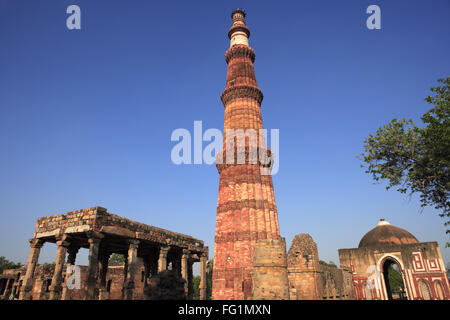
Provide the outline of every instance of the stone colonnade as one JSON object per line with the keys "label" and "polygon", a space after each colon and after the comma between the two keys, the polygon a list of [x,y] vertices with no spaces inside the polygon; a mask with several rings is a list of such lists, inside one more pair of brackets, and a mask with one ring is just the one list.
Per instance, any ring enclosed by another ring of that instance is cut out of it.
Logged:
{"label": "stone colonnade", "polygon": [[[193,299],[193,280],[192,267],[194,262],[200,260],[200,271],[201,275],[200,288],[200,299],[205,300],[207,295],[206,291],[207,253],[200,254],[174,246],[160,246],[155,250],[147,250],[141,247],[143,240],[133,239],[123,239],[127,245],[126,257],[124,267],[124,279],[122,293],[122,298],[126,300],[132,300],[135,294],[135,288],[136,266],[139,252],[139,256],[144,263],[144,290],[149,286],[147,282],[150,276],[166,270],[171,262],[173,272],[185,281],[185,295],[187,299]],[[87,277],[84,288],[85,292],[84,296],[85,300],[107,299],[107,281],[108,263],[110,256],[114,251],[114,246],[109,246],[104,234],[99,232],[89,231],[85,233],[89,246],[89,264],[87,270]],[[51,282],[49,300],[70,300],[70,286],[69,282],[71,266],[75,265],[76,256],[80,247],[79,242],[74,241],[66,233],[64,237],[56,238],[57,249],[54,272]],[[34,275],[40,252],[45,240],[34,238],[29,240],[30,244],[30,252],[26,271],[20,291],[19,300],[31,300],[34,281]],[[66,273],[63,279],[63,272],[64,264],[66,268]],[[64,262],[68,253],[67,263]]]}
{"label": "stone colonnade", "polygon": [[13,277],[5,277],[0,279],[0,297],[3,298],[9,299],[11,295],[15,296],[16,292],[20,285],[14,286],[16,279]]}

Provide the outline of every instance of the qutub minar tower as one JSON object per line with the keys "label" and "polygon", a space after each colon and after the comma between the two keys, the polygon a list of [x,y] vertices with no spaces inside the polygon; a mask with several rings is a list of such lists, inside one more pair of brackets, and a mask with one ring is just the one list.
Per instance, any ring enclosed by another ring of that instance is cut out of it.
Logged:
{"label": "qutub minar tower", "polygon": [[[235,161],[230,163],[226,157],[227,130],[231,129],[246,132],[254,130],[257,132],[263,128],[260,107],[263,97],[262,91],[258,88],[253,65],[255,58],[255,53],[248,43],[250,32],[245,23],[245,12],[241,9],[235,9],[232,13],[232,25],[228,32],[230,40],[230,48],[226,51],[225,58],[228,65],[226,87],[221,96],[225,108],[224,125],[224,150],[218,153],[217,169],[220,175],[216,222],[212,295],[213,300],[228,299],[237,300],[250,298],[252,291],[252,273],[254,269],[254,254],[257,241],[262,239],[275,240],[280,239],[278,217],[270,171],[272,163],[271,151],[265,147],[264,137],[258,135],[257,147],[254,140],[245,135],[245,147],[241,153],[245,158],[244,162]],[[257,161],[251,161],[251,150],[257,150]],[[238,151],[239,139],[233,137],[235,144],[233,149]],[[233,157],[239,156],[239,150]]]}

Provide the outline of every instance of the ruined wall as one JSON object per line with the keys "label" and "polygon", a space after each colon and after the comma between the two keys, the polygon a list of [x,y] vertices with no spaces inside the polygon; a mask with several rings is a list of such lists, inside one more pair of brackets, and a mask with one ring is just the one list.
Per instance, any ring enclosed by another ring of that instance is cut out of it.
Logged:
{"label": "ruined wall", "polygon": [[276,240],[272,239],[268,239],[258,240],[255,245],[254,260],[254,270],[252,274],[252,299],[257,300],[289,300],[289,287],[287,271],[286,244],[284,237]]}
{"label": "ruined wall", "polygon": [[35,238],[40,237],[40,238],[44,237],[59,236],[65,232],[68,233],[81,232],[90,230],[96,226],[97,215],[99,217],[104,213],[106,213],[106,209],[99,207],[93,207],[91,208],[81,209],[64,214],[60,214],[38,218],[36,224],[34,236]]}
{"label": "ruined wall", "polygon": [[290,247],[287,260],[288,266],[288,275],[292,294],[291,299],[294,300],[305,300],[318,299],[319,295],[317,291],[318,272],[317,268],[319,264],[317,245],[309,234],[300,234],[295,236]]}
{"label": "ruined wall", "polygon": [[319,265],[319,274],[320,276],[317,283],[317,288],[319,299],[322,297],[322,299],[343,300],[353,299],[353,295],[351,279],[351,273],[336,267],[329,266],[323,265]]}
{"label": "ruined wall", "polygon": [[144,291],[144,298],[147,300],[182,300],[186,299],[184,284],[185,286],[185,280],[176,276],[174,272],[169,270],[165,270],[153,276],[149,280],[149,285]]}
{"label": "ruined wall", "polygon": [[61,236],[64,234],[70,234],[91,231],[98,231],[110,234],[124,237],[141,239],[163,244],[168,244],[191,250],[202,251],[204,243],[200,240],[190,236],[137,222],[108,212],[105,208],[97,206],[89,208],[72,211],[64,214],[60,214],[43,217],[38,218],[35,228],[34,238],[51,238]]}
{"label": "ruined wall", "polygon": [[[48,300],[50,295],[50,286],[54,271],[53,267],[46,265],[37,265],[34,275],[34,281],[31,296],[31,300]],[[110,300],[118,300],[122,299],[122,290],[124,283],[124,268],[123,264],[108,266],[107,279],[106,277],[108,291],[105,295],[105,299]],[[144,295],[144,279],[143,275],[144,269],[142,262],[138,260],[136,267],[135,288],[133,296],[133,300],[141,300],[146,298]],[[87,278],[87,266],[77,266],[80,271],[80,289],[73,288],[68,291],[70,300],[83,300],[85,296],[85,289]],[[14,290],[21,285],[23,278],[26,273],[26,266],[18,269],[5,270],[1,276],[6,277],[12,276],[16,281],[9,286]],[[63,278],[66,278],[66,267],[63,267]],[[152,299],[157,299],[157,294],[158,290],[156,293],[152,293]],[[165,282],[162,284],[167,287]],[[7,294],[5,289],[4,295]],[[163,293],[167,296],[169,294]],[[8,294],[8,299],[10,294]]]}
{"label": "ruined wall", "polygon": [[319,259],[317,245],[309,234],[300,234],[295,236],[290,247],[287,260],[288,264],[288,272],[291,300],[310,300],[333,299],[352,299],[353,296],[351,286],[351,274],[345,270],[336,267],[326,266],[319,263]]}

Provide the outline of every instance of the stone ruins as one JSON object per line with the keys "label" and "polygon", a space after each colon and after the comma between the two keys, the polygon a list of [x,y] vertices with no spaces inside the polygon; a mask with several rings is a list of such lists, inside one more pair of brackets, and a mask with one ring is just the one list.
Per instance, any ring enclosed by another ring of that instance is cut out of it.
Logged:
{"label": "stone ruins", "polygon": [[[193,299],[193,263],[200,262],[200,299],[206,299],[206,277],[208,257],[208,249],[200,239],[136,222],[107,212],[106,208],[94,207],[62,214],[38,218],[33,238],[29,240],[31,249],[27,266],[17,270],[6,270],[0,278],[0,293],[8,297],[13,296],[23,300],[38,299],[58,300],[79,299],[93,300],[114,299]],[[37,266],[40,250],[47,241],[58,245],[54,268],[50,270],[43,265]],[[77,252],[81,248],[89,249],[89,266],[81,266],[79,272],[79,286],[71,282],[71,266],[75,265]],[[125,256],[125,264],[120,266],[108,266],[108,260],[113,253]]]}

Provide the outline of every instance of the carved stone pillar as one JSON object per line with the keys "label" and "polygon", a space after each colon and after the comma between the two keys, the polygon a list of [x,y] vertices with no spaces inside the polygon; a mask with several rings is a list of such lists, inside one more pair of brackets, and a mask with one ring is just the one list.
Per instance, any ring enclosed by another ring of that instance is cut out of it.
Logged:
{"label": "carved stone pillar", "polygon": [[85,300],[94,300],[96,295],[95,293],[97,284],[98,269],[99,251],[101,240],[104,236],[102,234],[90,232],[88,233],[89,251],[89,262],[87,274],[87,279],[85,296]]}
{"label": "carved stone pillar", "polygon": [[62,290],[62,273],[64,265],[67,249],[70,243],[62,239],[56,242],[57,246],[58,245],[55,262],[55,267],[53,277],[51,281],[50,292],[49,300],[57,300],[60,298],[60,294]]}
{"label": "carved stone pillar", "polygon": [[185,281],[184,287],[185,291],[186,299],[188,296],[188,266],[189,254],[190,254],[189,250],[184,249],[182,250],[181,263],[181,276]]}
{"label": "carved stone pillar", "polygon": [[107,291],[106,279],[107,275],[109,259],[110,255],[106,250],[101,250],[100,254],[99,263],[99,300],[104,300],[106,299],[108,294]]}
{"label": "carved stone pillar", "polygon": [[6,297],[6,299],[9,299],[10,292],[9,294],[8,290],[12,279],[10,278],[9,277],[6,281],[6,285],[5,289],[4,294]]}
{"label": "carved stone pillar", "polygon": [[71,273],[70,271],[75,264],[76,258],[76,256],[79,250],[79,247],[71,245],[67,249],[68,257],[66,265],[66,273],[63,287],[61,297],[62,300],[70,300],[70,291],[69,293],[70,288],[68,288],[68,280],[70,279]]}
{"label": "carved stone pillar", "polygon": [[19,299],[24,300],[29,300],[34,282],[34,272],[38,261],[40,250],[44,243],[42,240],[33,238],[29,240],[31,248],[27,265],[26,273],[25,277],[23,281],[23,285],[20,294]]}
{"label": "carved stone pillar", "polygon": [[200,258],[200,275],[201,277],[199,286],[200,294],[200,300],[206,300],[207,297],[206,292],[207,287],[206,280],[206,263],[207,261],[206,256],[202,255]]}
{"label": "carved stone pillar", "polygon": [[126,282],[125,287],[125,292],[124,299],[127,300],[132,300],[133,298],[134,291],[135,285],[134,280],[135,282],[136,263],[137,259],[137,251],[139,244],[139,240],[130,240],[129,242],[128,259],[128,270]]}
{"label": "carved stone pillar", "polygon": [[160,272],[166,270],[167,270],[167,255],[170,248],[171,247],[167,246],[165,247],[161,247],[160,250],[158,264],[158,272]]}

